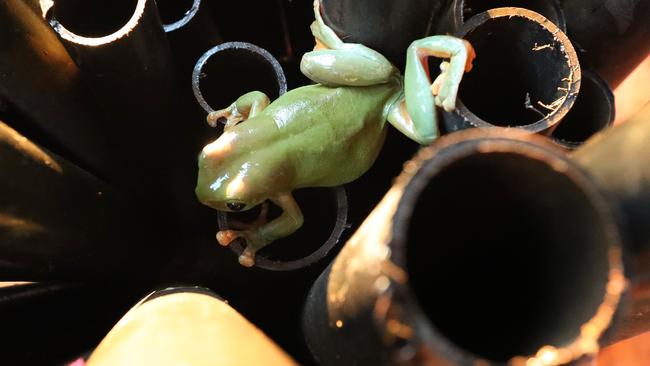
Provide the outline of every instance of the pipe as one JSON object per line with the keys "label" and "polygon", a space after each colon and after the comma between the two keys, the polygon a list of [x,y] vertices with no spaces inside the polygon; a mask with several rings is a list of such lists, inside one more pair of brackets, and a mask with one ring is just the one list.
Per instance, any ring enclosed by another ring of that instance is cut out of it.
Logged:
{"label": "pipe", "polygon": [[[32,143],[13,129],[0,122],[0,209],[0,273],[5,280],[48,280],[83,277],[118,277],[142,270],[155,262],[155,252],[148,253],[148,246],[138,241],[144,237],[143,233],[149,223],[148,218],[139,216],[136,208],[126,204],[122,198],[103,182],[79,168]],[[155,234],[148,234],[153,239],[157,238]]]}
{"label": "pipe", "polygon": [[628,316],[624,319],[620,330],[614,337],[618,339],[626,338],[650,330],[650,231],[647,226],[650,221],[650,147],[647,142],[650,137],[650,104],[647,105],[629,120],[606,132],[595,136],[573,154],[573,159],[591,174],[612,194],[622,211],[625,222],[625,242],[631,264],[632,282],[629,296]]}
{"label": "pipe", "polygon": [[611,90],[605,81],[596,74],[583,69],[580,90],[573,107],[565,116],[551,135],[552,139],[561,146],[570,150],[578,147],[596,133],[611,126],[615,118],[615,109],[614,96]]}
{"label": "pipe", "polygon": [[224,301],[209,290],[198,288],[177,288],[155,292],[133,307],[113,328],[91,354],[86,364],[90,366],[113,365],[177,365],[182,364],[205,365],[298,365],[289,356],[258,329]]}
{"label": "pipe", "polygon": [[0,321],[4,325],[0,329],[0,340],[2,344],[2,365],[60,365],[96,345],[120,316],[143,295],[140,285],[134,285],[138,277],[130,277],[127,283],[94,283],[90,285],[71,283],[36,283],[0,289]]}
{"label": "pipe", "polygon": [[98,116],[97,107],[90,98],[78,69],[50,27],[43,21],[38,12],[36,0],[5,0],[0,3],[0,23],[3,27],[0,38],[0,99],[4,99],[7,104],[11,104],[27,117],[25,126],[33,130],[38,129],[51,140],[51,145],[65,146],[70,154],[69,158],[81,165],[100,174],[106,174],[114,169],[111,162],[107,143],[99,128],[92,123]]}
{"label": "pipe", "polygon": [[576,54],[568,38],[552,23],[537,13],[522,8],[498,8],[473,16],[455,35],[468,40],[473,46],[477,55],[474,68],[464,76],[460,86],[455,111],[443,113],[443,129],[450,132],[473,127],[514,127],[532,133],[549,134],[572,107],[580,87],[581,73]]}
{"label": "pipe", "polygon": [[403,0],[399,1],[385,0],[380,1],[374,0],[356,1],[348,0],[322,0],[322,11],[324,21],[343,39],[349,43],[360,43],[379,52],[399,68],[403,69],[405,62],[405,51],[414,40],[419,39],[431,34],[431,28],[438,18],[444,7],[446,1],[416,0]]}
{"label": "pipe", "polygon": [[553,23],[561,30],[566,33],[566,20],[559,0],[529,0],[525,1],[509,0],[486,1],[476,0],[453,0],[442,17],[437,27],[438,33],[454,33],[460,29],[466,21],[476,15],[494,8],[509,7],[513,7],[524,8],[535,12],[541,15]]}
{"label": "pipe", "polygon": [[455,132],[422,150],[408,163],[382,201],[345,245],[335,260],[319,278],[309,293],[304,310],[303,327],[307,342],[317,362],[324,365],[385,364],[487,365],[509,363],[513,365],[560,365],[597,352],[599,340],[612,321],[625,283],[617,219],[598,187],[557,147],[540,137],[512,129]]}
{"label": "pipe", "polygon": [[611,85],[614,89],[650,54],[650,1],[646,0],[629,1],[625,0],[563,0],[562,5],[566,18],[569,37],[576,45],[581,63],[597,73]]}

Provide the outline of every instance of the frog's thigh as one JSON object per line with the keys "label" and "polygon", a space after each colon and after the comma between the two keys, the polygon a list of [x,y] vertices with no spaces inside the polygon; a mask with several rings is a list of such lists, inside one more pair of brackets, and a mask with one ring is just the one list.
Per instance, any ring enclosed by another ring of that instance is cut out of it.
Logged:
{"label": "frog's thigh", "polygon": [[385,83],[389,81],[395,70],[391,63],[378,53],[360,45],[347,45],[356,47],[347,47],[343,49],[330,49],[313,51],[305,54],[302,59],[300,67],[303,74],[315,82],[327,85],[366,86]]}

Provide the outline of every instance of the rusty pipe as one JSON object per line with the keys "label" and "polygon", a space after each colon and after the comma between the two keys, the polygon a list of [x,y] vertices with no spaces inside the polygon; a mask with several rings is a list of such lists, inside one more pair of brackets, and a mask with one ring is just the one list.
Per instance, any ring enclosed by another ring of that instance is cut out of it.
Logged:
{"label": "rusty pipe", "polygon": [[531,133],[549,134],[572,107],[580,88],[581,73],[576,53],[569,40],[559,28],[538,13],[523,8],[497,8],[473,16],[456,32],[456,36],[466,39],[473,45],[477,55],[473,69],[464,75],[460,86],[455,111],[443,113],[443,128],[448,132],[473,127],[515,127]]}
{"label": "rusty pipe", "polygon": [[455,133],[420,151],[404,168],[394,185],[310,290],[304,310],[303,327],[308,345],[317,361],[324,365],[359,364],[503,365],[530,365],[543,359],[547,365],[565,364],[597,351],[599,342],[612,323],[625,284],[617,218],[608,200],[590,178],[556,146],[540,137],[513,130],[476,130]]}

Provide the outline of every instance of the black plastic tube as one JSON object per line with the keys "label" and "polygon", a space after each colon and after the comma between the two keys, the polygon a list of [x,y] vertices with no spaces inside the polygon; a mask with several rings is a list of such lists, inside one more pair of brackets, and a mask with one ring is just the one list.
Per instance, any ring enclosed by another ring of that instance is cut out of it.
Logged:
{"label": "black plastic tube", "polygon": [[597,73],[610,84],[615,89],[634,68],[650,54],[650,1],[646,0],[631,1],[621,0],[562,0],[562,6],[566,17],[568,34],[578,50],[581,63]]}
{"label": "black plastic tube", "polygon": [[575,149],[596,133],[611,126],[615,118],[615,105],[613,92],[605,81],[596,74],[583,69],[580,90],[578,96],[572,108],[561,121],[559,125],[550,136],[555,142],[568,149]]}
{"label": "black plastic tube", "polygon": [[604,133],[595,136],[573,154],[574,159],[599,181],[611,194],[618,203],[625,220],[625,242],[631,264],[632,282],[628,298],[629,302],[628,313],[616,338],[626,338],[650,330],[650,230],[648,226],[650,219],[650,147],[647,142],[650,137],[650,103],[628,121]]}
{"label": "black plastic tube", "polygon": [[431,33],[431,29],[442,11],[446,1],[434,0],[402,0],[398,1],[386,0],[322,0],[322,12],[324,21],[347,43],[361,43],[381,53],[400,69],[405,65],[405,51],[414,40],[425,37]]}
{"label": "black plastic tube", "polygon": [[106,175],[112,169],[107,145],[101,130],[93,123],[98,117],[97,107],[89,97],[79,70],[46,22],[41,18],[37,1],[5,0],[0,3],[0,23],[3,27],[0,36],[0,96],[26,116],[24,124],[32,129],[38,129],[52,141],[52,145],[64,146],[70,154],[69,158],[89,169]]}
{"label": "black plastic tube", "polygon": [[558,0],[533,0],[529,1],[515,0],[498,0],[494,1],[472,0],[453,0],[442,17],[437,27],[439,33],[447,33],[454,34],[467,21],[473,16],[494,8],[509,7],[516,7],[528,9],[540,14],[549,20],[565,33],[566,31],[566,23],[563,11]]}
{"label": "black plastic tube", "polygon": [[559,28],[537,13],[521,8],[497,8],[475,15],[463,25],[456,35],[469,41],[473,46],[477,55],[473,69],[464,75],[460,86],[455,111],[443,113],[444,130],[449,132],[472,127],[514,127],[532,133],[549,134],[571,108],[578,94],[581,77],[580,66],[575,52],[569,40]]}
{"label": "black plastic tube", "polygon": [[303,326],[307,342],[317,362],[324,365],[347,364],[433,364],[456,365],[495,364],[530,365],[543,358],[548,365],[565,364],[597,350],[597,342],[611,323],[624,287],[623,265],[617,219],[600,190],[581,169],[567,158],[562,150],[540,137],[516,131],[495,130],[491,131],[465,131],[444,137],[435,144],[422,150],[405,168],[395,184],[311,289],[304,309]]}
{"label": "black plastic tube", "polygon": [[[86,172],[32,143],[13,129],[0,122],[0,207],[0,274],[4,280],[44,280],[109,277],[115,278],[133,273],[136,267],[140,270],[155,262],[156,252],[147,253],[148,247],[147,242],[140,242],[149,222],[147,217],[138,217],[136,208],[126,204],[123,199],[103,182]],[[153,233],[148,235],[153,241],[158,236]],[[143,258],[149,258],[146,265]]]}

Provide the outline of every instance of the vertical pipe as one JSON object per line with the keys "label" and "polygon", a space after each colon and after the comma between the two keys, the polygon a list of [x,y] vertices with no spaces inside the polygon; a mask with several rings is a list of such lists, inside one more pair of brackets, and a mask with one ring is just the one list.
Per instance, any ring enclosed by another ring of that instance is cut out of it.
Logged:
{"label": "vertical pipe", "polygon": [[623,0],[563,0],[562,4],[567,23],[568,33],[579,52],[581,63],[597,73],[610,84],[615,89],[635,67],[647,57],[650,51],[650,1],[646,0],[627,1]]}
{"label": "vertical pipe", "polygon": [[531,133],[549,134],[572,107],[580,88],[581,72],[576,54],[569,40],[559,28],[539,14],[522,8],[497,8],[475,15],[465,23],[455,35],[470,41],[477,54],[473,69],[464,75],[459,90],[456,110],[443,113],[444,129],[449,132],[472,127],[515,127]]}
{"label": "vertical pipe", "polygon": [[515,131],[492,130],[488,131],[466,131],[447,136],[421,151],[404,169],[382,201],[345,245],[335,260],[316,282],[309,293],[304,311],[303,327],[308,344],[319,364],[372,364],[497,365],[507,363],[515,365],[562,365],[598,351],[598,342],[613,320],[625,283],[617,222],[607,200],[595,184],[558,148],[537,136]]}
{"label": "vertical pipe", "polygon": [[105,337],[88,359],[87,366],[114,365],[177,365],[181,364],[204,365],[296,365],[296,363],[264,334],[224,301],[208,290],[199,288],[179,288],[155,292],[133,307],[115,326]]}
{"label": "vertical pipe", "polygon": [[[148,222],[146,217],[136,218],[136,208],[126,205],[120,196],[104,183],[86,172],[34,144],[0,121],[0,215],[0,271],[4,279],[33,280],[51,280],[59,278],[120,276],[131,273],[135,268],[150,268],[141,263],[148,245],[139,242]],[[147,263],[153,263],[153,253]]]}
{"label": "vertical pipe", "polygon": [[405,61],[405,51],[413,40],[422,38],[430,34],[432,25],[438,18],[446,1],[434,0],[403,0],[399,1],[387,0],[367,0],[363,1],[353,0],[322,0],[322,11],[324,20],[341,38],[350,43],[361,43],[381,53],[399,68],[403,68]]}
{"label": "vertical pipe", "polygon": [[591,139],[573,154],[574,159],[598,180],[613,196],[619,204],[625,220],[625,240],[632,266],[630,271],[633,277],[628,316],[623,322],[618,338],[629,337],[650,330],[650,231],[647,226],[650,221],[650,147],[648,143],[650,136],[650,103],[630,119],[616,127]]}
{"label": "vertical pipe", "polygon": [[550,137],[559,145],[569,149],[574,149],[578,147],[594,134],[611,126],[615,118],[615,109],[614,96],[611,90],[605,81],[596,74],[583,69],[580,90],[574,105],[561,121],[559,125],[553,132]]}
{"label": "vertical pipe", "polygon": [[98,117],[96,106],[88,94],[78,69],[52,30],[39,14],[37,0],[5,0],[0,3],[0,20],[3,30],[0,35],[0,98],[19,109],[27,118],[29,127],[41,130],[57,145],[65,146],[71,154],[69,158],[86,167],[102,174],[106,174],[114,168],[111,164],[106,141],[99,128],[93,123]]}

